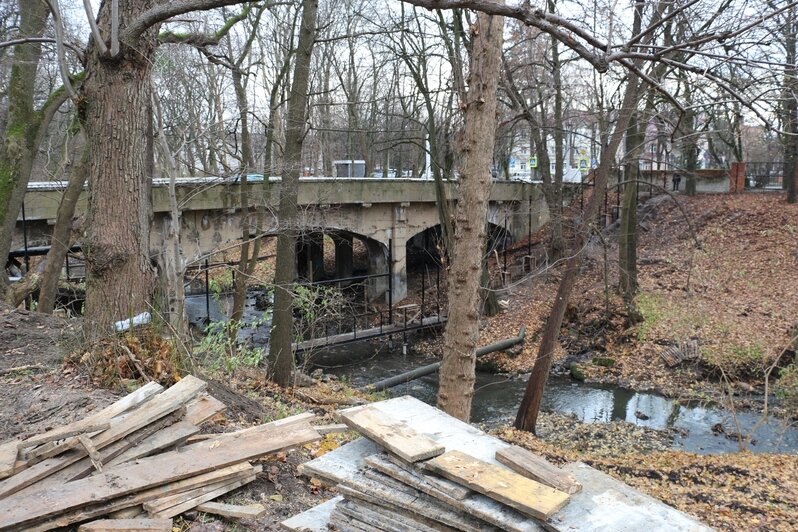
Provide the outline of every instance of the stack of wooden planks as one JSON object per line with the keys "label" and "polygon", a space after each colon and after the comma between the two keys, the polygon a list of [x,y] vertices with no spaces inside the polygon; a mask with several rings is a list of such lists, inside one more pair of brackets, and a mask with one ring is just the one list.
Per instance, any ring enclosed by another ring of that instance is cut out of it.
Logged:
{"label": "stack of wooden planks", "polygon": [[339,412],[341,419],[364,436],[301,466],[301,472],[336,487],[340,496],[280,523],[284,529],[295,531],[321,531],[332,529],[347,532],[382,531],[396,532],[461,530],[465,531],[504,530],[520,532],[544,530],[657,530],[709,530],[691,518],[579,462],[560,468],[526,450],[506,443],[411,397],[401,397]]}
{"label": "stack of wooden planks", "polygon": [[29,438],[5,442],[0,449],[0,530],[48,530],[84,522],[81,530],[171,530],[171,518],[206,503],[254,480],[262,468],[250,462],[273,453],[318,439],[320,435],[309,424],[315,415],[307,413],[233,432],[198,436],[199,425],[223,410],[225,405],[205,392],[206,383],[190,374],[166,390],[157,383],[149,383],[111,405],[78,421]]}

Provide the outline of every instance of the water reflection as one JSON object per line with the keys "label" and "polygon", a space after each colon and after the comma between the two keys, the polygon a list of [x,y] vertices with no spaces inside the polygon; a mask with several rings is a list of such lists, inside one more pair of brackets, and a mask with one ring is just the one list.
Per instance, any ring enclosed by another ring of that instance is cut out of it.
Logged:
{"label": "water reflection", "polygon": [[[759,414],[739,411],[736,418],[721,408],[697,404],[683,404],[653,393],[640,392],[608,385],[578,383],[568,378],[552,377],[547,383],[542,406],[544,410],[573,414],[581,421],[593,423],[620,420],[655,429],[676,429],[674,448],[704,454],[734,452],[739,450],[738,441],[713,432],[712,427],[719,423],[729,432],[736,432],[738,423],[743,434],[748,434],[759,423]],[[527,375],[511,376],[478,373],[472,412],[472,421],[492,426],[512,424],[526,384]],[[390,355],[376,357],[355,365],[349,365],[329,370],[345,376],[356,386],[375,381],[428,362],[419,358]],[[776,419],[758,427],[752,437],[756,443],[748,448],[754,452],[796,452],[798,448],[798,426],[788,426]],[[391,395],[411,395],[431,404],[435,403],[437,388],[437,375],[432,375],[391,389]]]}

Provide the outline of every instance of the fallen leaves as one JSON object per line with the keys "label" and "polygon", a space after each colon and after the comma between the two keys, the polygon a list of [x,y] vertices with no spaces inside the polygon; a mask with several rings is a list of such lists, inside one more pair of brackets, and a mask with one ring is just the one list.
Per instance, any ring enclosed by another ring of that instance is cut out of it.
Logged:
{"label": "fallen leaves", "polygon": [[[620,437],[611,445],[593,442],[591,448],[579,449],[580,439],[556,438],[550,441],[546,435],[541,439],[527,432],[505,429],[496,434],[505,440],[524,447],[544,456],[555,464],[560,464],[580,460],[609,474],[654,497],[698,518],[717,529],[734,531],[743,530],[784,531],[795,530],[796,509],[795,503],[798,499],[798,455],[782,455],[742,453],[705,455],[666,450],[650,451],[640,446],[633,450],[635,438],[631,433],[626,442]],[[607,425],[602,426],[611,433],[623,432],[622,426],[606,429]]]}

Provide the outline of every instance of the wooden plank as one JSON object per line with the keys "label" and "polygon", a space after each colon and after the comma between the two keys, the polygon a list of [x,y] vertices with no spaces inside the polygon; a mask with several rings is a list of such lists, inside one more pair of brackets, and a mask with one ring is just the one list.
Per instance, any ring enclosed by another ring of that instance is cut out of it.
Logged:
{"label": "wooden plank", "polygon": [[398,513],[411,513],[438,522],[455,529],[467,532],[478,532],[485,529],[486,524],[444,504],[420,491],[395,481],[389,477],[382,474],[381,478],[367,477],[363,473],[358,473],[337,487],[340,493],[346,498],[358,498],[370,503],[389,508]]}
{"label": "wooden plank", "polygon": [[229,483],[194,498],[172,507],[155,513],[150,512],[150,517],[173,517],[194,508],[200,504],[207,502],[247,484],[255,480],[257,475],[252,475]]}
{"label": "wooden plank", "polygon": [[479,460],[459,451],[450,451],[427,462],[424,467],[454,481],[462,484],[493,499],[508,505],[525,514],[543,520],[547,519],[565,505],[569,499],[568,494],[522,476],[506,468]]}
{"label": "wooden plank", "polygon": [[[117,456],[143,440],[174,423],[184,415],[185,409],[181,408],[162,418],[157,421],[146,426],[118,441],[98,451],[100,463],[107,463],[111,461]],[[53,486],[83,478],[95,472],[95,467],[88,457],[83,457],[70,465],[48,476],[40,481],[17,492],[21,496],[32,493],[46,486]]]}
{"label": "wooden plank", "polygon": [[408,518],[417,520],[424,519],[435,522],[434,528],[441,530],[463,530],[471,532],[484,529],[480,525],[472,526],[460,522],[460,516],[453,511],[442,506],[428,505],[428,501],[406,494],[394,494],[389,497],[390,502],[385,497],[385,493],[376,494],[369,487],[365,493],[345,485],[341,485],[336,488],[346,499],[358,502],[364,502],[383,507]]}
{"label": "wooden plank", "polygon": [[76,437],[80,443],[88,454],[88,458],[92,465],[98,472],[102,472],[103,466],[100,454],[97,450],[88,436],[85,435],[81,435]]}
{"label": "wooden plank", "polygon": [[63,436],[64,440],[59,436],[56,440],[45,443],[27,451],[23,451],[23,445],[31,446],[26,444],[29,442],[23,442],[20,447],[21,458],[27,461],[28,466],[32,465],[44,459],[57,455],[82,443],[79,436],[89,437],[109,428],[111,424],[106,422],[93,425],[69,431]]}
{"label": "wooden plank", "polygon": [[109,471],[61,486],[42,489],[28,497],[18,498],[13,496],[0,501],[0,528],[18,528],[24,524],[94,503],[108,501],[144,489],[175,481],[262,456],[319,439],[319,435],[307,423],[293,424],[283,420],[239,432],[236,436],[225,436],[192,445],[183,452],[168,452],[116,467]]}
{"label": "wooden plank", "polygon": [[427,472],[421,468],[413,464],[407,463],[400,458],[387,452],[383,457],[396,466],[401,468],[415,475],[419,475],[426,482],[430,484],[440,491],[453,498],[458,500],[462,500],[472,494],[472,490],[458,484],[449,480]]}
{"label": "wooden plank", "polygon": [[280,522],[281,529],[291,532],[329,532],[327,525],[331,514],[337,504],[344,499],[340,495],[328,500],[301,513]]}
{"label": "wooden plank", "polygon": [[78,529],[78,532],[172,532],[172,519],[105,519],[95,521],[81,525]]}
{"label": "wooden plank", "polygon": [[142,504],[149,501],[175,493],[192,489],[221,480],[234,478],[242,471],[252,467],[247,461],[231,466],[153,488],[137,492],[131,495],[115,499],[108,503],[101,503],[81,508],[77,510],[62,514],[53,519],[27,529],[31,532],[40,532],[57,528],[62,528],[78,522],[106,515],[112,515],[116,512],[133,508],[138,510],[132,515],[137,515],[143,511]]}
{"label": "wooden plank", "polygon": [[186,406],[187,410],[185,420],[196,425],[199,425],[226,409],[226,405],[221,401],[212,396],[207,394],[203,394],[189,402]]}
{"label": "wooden plank", "polygon": [[147,518],[148,514],[144,511],[141,505],[138,505],[108,513],[106,517],[110,519],[129,519],[142,517]]}
{"label": "wooden plank", "polygon": [[[309,462],[300,465],[300,472],[320,479],[332,486],[344,482],[363,468],[367,457],[380,452],[380,447],[366,438],[360,438]],[[450,497],[437,497],[434,491],[429,493],[443,502],[495,526],[503,530],[514,532],[538,532],[543,529],[531,519],[507,506],[478,493],[472,492],[466,499],[459,501]],[[422,403],[416,410],[413,403],[401,405],[408,408],[412,417],[427,410],[436,411],[433,407]],[[468,432],[462,432],[460,441],[472,446],[475,442]],[[491,440],[507,444],[483,433],[485,447],[491,448]],[[446,423],[439,425],[442,431],[447,431]],[[452,418],[458,425],[463,423]],[[431,413],[428,417],[436,417]],[[471,430],[475,429],[466,425]]]}
{"label": "wooden plank", "polygon": [[350,427],[345,424],[328,424],[326,425],[317,425],[313,427],[316,430],[321,434],[324,435],[332,433],[342,433],[350,431]]}
{"label": "wooden plank", "polygon": [[36,445],[50,441],[66,438],[65,434],[101,423],[105,423],[129,410],[138,406],[147,401],[164,390],[161,385],[155,382],[151,382],[145,385],[108,406],[95,413],[90,413],[87,417],[64,426],[56,428],[39,435],[26,439],[25,442],[32,442]]}
{"label": "wooden plank", "polygon": [[207,387],[207,383],[191,375],[187,375],[177,383],[126,416],[117,423],[112,424],[110,429],[92,438],[94,445],[99,449],[116,441],[141,428],[150,424],[182,407]]}
{"label": "wooden plank", "polygon": [[446,448],[430,438],[419,433],[406,424],[369,406],[351,408],[340,412],[341,419],[348,425],[392,452],[409,462],[415,462],[443,454]]}
{"label": "wooden plank", "polygon": [[18,445],[20,450],[45,444],[75,436],[77,436],[92,432],[99,432],[107,429],[111,426],[109,422],[102,422],[79,427],[69,430],[61,430],[56,433],[44,434],[39,436],[35,436],[23,441]]}
{"label": "wooden plank", "polygon": [[267,510],[262,504],[238,505],[215,502],[207,502],[197,506],[196,510],[202,512],[227,518],[234,519],[257,519],[266,514]]}
{"label": "wooden plank", "polygon": [[[629,531],[646,530],[708,530],[705,526],[683,513],[585,465],[577,463],[564,466],[563,471],[573,475],[583,487],[582,491],[572,495],[569,503],[552,517],[545,525],[547,529],[564,532],[595,530]],[[448,415],[414,398],[405,396],[375,403],[374,407],[408,424],[421,433],[432,435],[449,449],[456,449],[490,463],[496,463],[495,452],[510,445]],[[301,466],[303,472],[333,484],[362,468],[366,457],[380,452],[379,446],[362,437]],[[473,493],[459,503],[465,511],[504,530],[519,532],[532,532],[544,530],[537,522],[506,506],[479,493]],[[605,528],[600,525],[604,522],[609,523]]]}
{"label": "wooden plank", "polygon": [[169,426],[148,437],[107,463],[108,467],[130,461],[147,456],[187,441],[189,437],[196,434],[199,430],[198,425],[210,419],[227,407],[223,403],[210,395],[202,395],[189,402],[186,406],[186,413],[182,421]]}
{"label": "wooden plank", "polygon": [[106,463],[107,467],[110,467],[151,455],[184,442],[191,436],[198,432],[199,428],[184,419],[160,430],[146,438],[136,445],[133,446]]}
{"label": "wooden plank", "polygon": [[20,440],[15,439],[6,442],[0,445],[0,479],[3,479],[15,473],[15,465],[17,461],[18,447]]}
{"label": "wooden plank", "polygon": [[583,488],[573,476],[563,471],[543,458],[538,456],[526,449],[514,445],[497,451],[495,456],[497,461],[507,466],[519,474],[548,486],[569,494],[578,493]]}
{"label": "wooden plank", "polygon": [[352,517],[347,516],[341,513],[336,507],[330,515],[330,524],[333,530],[340,532],[387,532],[381,527],[376,527]]}
{"label": "wooden plank", "polygon": [[250,467],[242,471],[234,477],[198,486],[193,489],[174,493],[148,502],[143,504],[143,509],[151,514],[177,505],[197,497],[215,489],[231,483],[251,476],[262,471],[262,467],[256,468],[250,465]]}
{"label": "wooden plank", "polygon": [[[79,431],[88,427],[106,422],[144,403],[163,390],[161,384],[151,382],[97,412],[93,413],[82,419],[64,426],[56,428],[39,435],[29,438],[24,441],[32,441],[37,444],[66,437],[70,432]],[[13,475],[43,460],[59,454],[78,445],[77,439],[71,437],[65,441],[51,447],[32,460],[19,461],[15,466]]]}
{"label": "wooden plank", "polygon": [[[404,484],[436,498],[450,505],[456,504],[456,500],[443,491],[439,489],[420,474],[413,471],[409,471],[393,463],[381,455],[373,455],[365,459],[366,464],[371,468]],[[370,470],[366,469],[363,471],[366,476],[370,476]],[[433,477],[433,475],[427,475],[427,477]]]}
{"label": "wooden plank", "polygon": [[[137,430],[148,425],[182,407],[184,403],[190,400],[206,387],[206,383],[192,376],[188,375],[173,386],[156,396],[141,407],[127,414],[117,422],[112,424],[112,427],[93,438],[92,442],[97,449],[101,449]],[[7,479],[0,484],[0,497],[6,497],[74,463],[88,454],[82,449],[75,449],[56,457],[45,460]]]}
{"label": "wooden plank", "polygon": [[417,519],[408,515],[394,512],[387,508],[369,503],[365,501],[358,501],[344,500],[336,506],[336,510],[348,516],[356,518],[370,525],[381,526],[389,532],[437,532],[443,527],[438,523],[428,520]]}

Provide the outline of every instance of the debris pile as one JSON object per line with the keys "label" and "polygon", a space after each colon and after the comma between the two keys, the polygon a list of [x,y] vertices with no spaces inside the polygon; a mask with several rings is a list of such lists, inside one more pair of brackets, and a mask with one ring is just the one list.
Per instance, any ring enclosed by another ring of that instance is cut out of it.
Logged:
{"label": "debris pile", "polygon": [[481,531],[486,530],[532,531],[545,530],[658,530],[710,530],[694,519],[582,463],[575,463],[559,468],[524,449],[504,442],[411,397],[402,397],[340,411],[342,421],[365,436],[301,466],[300,472],[336,487],[339,496],[280,523],[288,531],[382,531],[399,532],[445,530]]}
{"label": "debris pile", "polygon": [[[254,480],[261,467],[250,462],[266,455],[318,439],[321,435],[309,425],[314,415],[307,413],[229,433],[199,435],[198,426],[224,409],[225,405],[205,392],[206,382],[187,375],[167,390],[153,381],[113,404],[76,422],[31,437],[4,442],[0,449],[0,530],[47,530],[87,522],[81,530],[171,530],[171,518],[201,505],[208,511],[223,515],[237,510],[208,502]],[[258,508],[239,507],[239,511],[251,516]]]}

